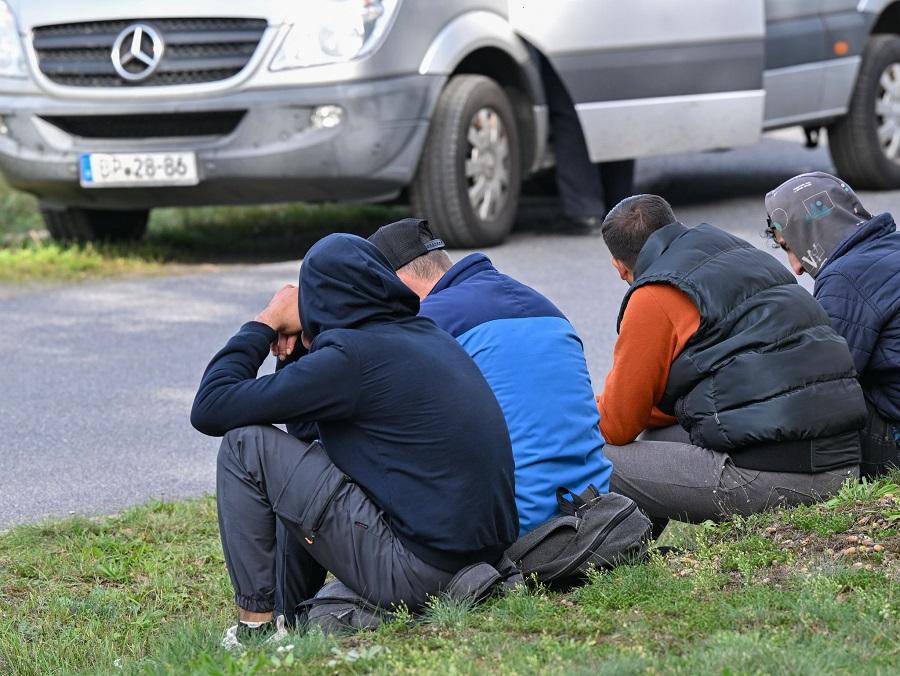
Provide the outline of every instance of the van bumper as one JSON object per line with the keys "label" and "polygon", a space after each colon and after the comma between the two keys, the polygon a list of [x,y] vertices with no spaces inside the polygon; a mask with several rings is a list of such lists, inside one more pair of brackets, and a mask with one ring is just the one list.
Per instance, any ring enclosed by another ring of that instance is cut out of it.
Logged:
{"label": "van bumper", "polygon": [[[415,171],[428,129],[428,122],[446,77],[412,75],[358,83],[257,90],[206,98],[107,103],[63,101],[43,96],[4,97],[0,102],[0,169],[14,187],[33,193],[49,206],[74,206],[117,209],[139,209],[151,207],[296,201],[380,200],[392,198],[409,183]],[[81,188],[79,180],[79,157],[86,152],[164,152],[168,151],[195,151],[200,182],[196,186],[120,188]],[[181,114],[216,113],[223,111],[244,111],[236,127],[220,135],[198,135],[155,137],[151,120],[167,116],[176,121]],[[116,139],[91,117],[143,116],[149,120],[143,130],[116,131]],[[338,105],[344,110],[339,125],[323,129],[312,123],[313,110],[322,105]],[[76,133],[58,120],[82,115],[90,130]]]}

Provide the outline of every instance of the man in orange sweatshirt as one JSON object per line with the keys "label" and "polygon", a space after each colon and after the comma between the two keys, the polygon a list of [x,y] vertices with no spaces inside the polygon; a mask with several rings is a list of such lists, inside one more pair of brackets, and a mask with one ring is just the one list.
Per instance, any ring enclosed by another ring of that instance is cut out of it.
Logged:
{"label": "man in orange sweatshirt", "polygon": [[831,328],[824,311],[777,260],[743,240],[705,223],[691,229],[677,222],[669,203],[657,195],[637,195],[623,200],[607,215],[601,230],[616,270],[631,287],[622,302],[612,368],[598,401],[607,455],[614,465],[611,490],[631,497],[649,514],[660,533],[669,518],[695,522],[760,511],[780,505],[806,504],[833,494],[847,478],[858,476],[860,452],[858,431],[865,421],[866,408],[846,343]]}

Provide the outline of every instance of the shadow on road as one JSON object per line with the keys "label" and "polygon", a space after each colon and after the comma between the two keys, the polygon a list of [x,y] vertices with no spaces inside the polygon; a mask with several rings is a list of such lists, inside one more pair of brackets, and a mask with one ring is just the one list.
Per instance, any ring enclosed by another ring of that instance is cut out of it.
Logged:
{"label": "shadow on road", "polygon": [[271,262],[301,259],[316,241],[332,232],[347,232],[367,237],[382,225],[408,215],[408,208],[395,206],[348,204],[326,204],[322,205],[290,204],[275,206],[239,208],[167,209],[154,212],[146,239],[142,243],[122,249],[130,254],[179,263],[242,263]]}
{"label": "shadow on road", "polygon": [[[808,149],[794,140],[766,137],[759,144],[731,150],[656,157],[638,161],[634,192],[660,194],[675,207],[709,204],[712,210],[714,203],[741,198],[758,199],[761,206],[767,192],[797,174],[812,171],[835,171],[827,151],[824,147]],[[520,210],[516,231],[537,235],[547,232],[557,234],[560,228],[561,214],[552,171],[546,171],[528,181]]]}
{"label": "shadow on road", "polygon": [[[234,208],[161,209],[154,212],[148,237],[140,244],[121,248],[122,253],[178,263],[226,263],[269,262],[300,259],[317,240],[330,232],[341,231],[367,237],[381,225],[411,215],[409,205],[326,204],[322,205],[290,204],[274,206]],[[679,155],[641,160],[637,164],[636,191],[661,194],[676,207],[715,203],[738,198],[757,198],[761,202],[766,192],[797,173],[815,170],[833,171],[827,152],[821,148],[811,151],[794,142],[767,138],[757,145],[729,151]],[[524,185],[515,232],[532,237],[563,234],[568,227],[562,217],[552,172],[542,172]]]}

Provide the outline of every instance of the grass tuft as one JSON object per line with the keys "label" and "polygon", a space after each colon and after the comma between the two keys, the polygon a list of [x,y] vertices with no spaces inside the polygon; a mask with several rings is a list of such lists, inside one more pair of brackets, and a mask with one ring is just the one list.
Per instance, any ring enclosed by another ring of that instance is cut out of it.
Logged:
{"label": "grass tuft", "polygon": [[163,258],[154,255],[148,250],[139,255],[120,247],[86,245],[66,247],[54,243],[29,241],[0,249],[0,282],[41,281],[73,281],[89,278],[151,273],[159,270]]}
{"label": "grass tuft", "polygon": [[436,628],[457,630],[466,629],[471,619],[472,603],[466,600],[459,600],[444,596],[433,598],[429,600],[420,620],[425,624],[431,625]]}
{"label": "grass tuft", "polygon": [[[880,499],[888,495],[900,496],[900,488],[894,480],[888,480],[874,481],[863,478],[858,481],[852,480],[847,480],[835,496],[824,503],[828,507],[836,507],[848,505],[855,505]],[[892,476],[896,478],[896,471]]]}

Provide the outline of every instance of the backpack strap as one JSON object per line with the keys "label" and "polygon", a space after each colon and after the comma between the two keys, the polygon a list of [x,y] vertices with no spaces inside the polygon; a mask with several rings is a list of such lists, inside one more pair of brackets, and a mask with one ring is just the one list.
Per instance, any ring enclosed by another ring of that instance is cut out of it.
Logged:
{"label": "backpack strap", "polygon": [[[588,509],[590,508],[595,500],[600,497],[600,493],[593,484],[589,484],[587,488],[580,494],[576,494],[570,489],[561,486],[556,489],[556,496],[559,507],[563,514],[579,517]],[[571,499],[566,498],[567,494]]]}
{"label": "backpack strap", "polygon": [[338,580],[333,580],[322,586],[315,596],[299,603],[295,608],[308,610],[319,605],[330,604],[346,604],[358,607],[373,613],[386,612],[385,609],[373,604],[364,597],[354,592],[348,587]]}
{"label": "backpack strap", "polygon": [[[561,486],[557,488],[556,495],[558,504],[563,516],[554,517],[523,536],[510,546],[506,553],[513,562],[519,562],[546,539],[551,534],[559,528],[577,528],[578,521],[601,495],[594,485],[590,484],[581,494],[576,494],[571,490]],[[572,499],[567,499],[567,494]]]}
{"label": "backpack strap", "polygon": [[444,590],[445,594],[453,600],[467,601],[476,604],[488,597],[497,590],[502,581],[502,576],[496,568],[487,563],[482,562],[468,566],[462,569],[453,577]]}
{"label": "backpack strap", "polygon": [[545,541],[547,537],[555,531],[561,528],[575,528],[577,524],[577,516],[567,515],[552,518],[537,528],[524,535],[510,546],[506,553],[507,557],[514,562],[518,563],[538,546]]}

